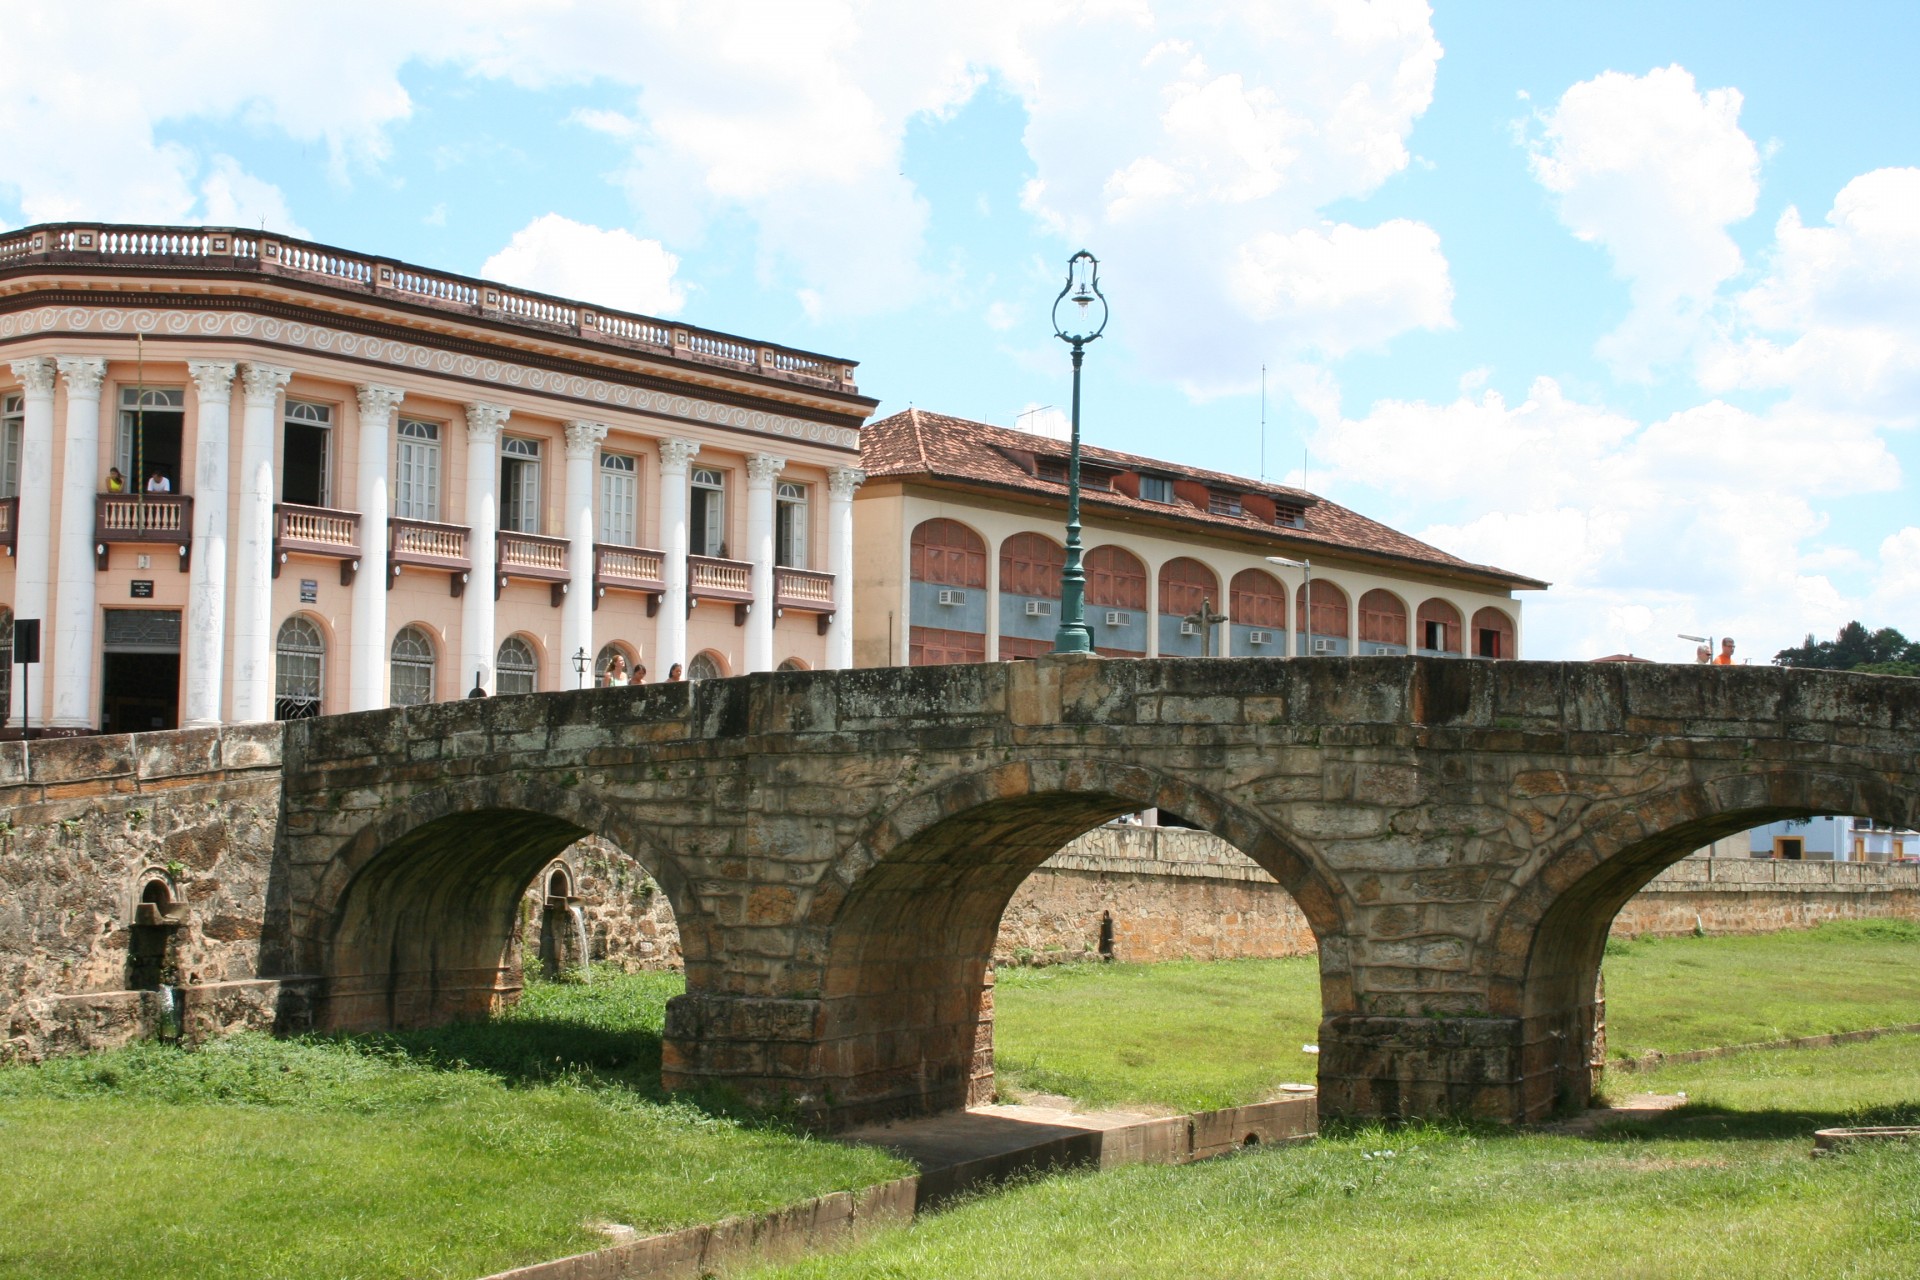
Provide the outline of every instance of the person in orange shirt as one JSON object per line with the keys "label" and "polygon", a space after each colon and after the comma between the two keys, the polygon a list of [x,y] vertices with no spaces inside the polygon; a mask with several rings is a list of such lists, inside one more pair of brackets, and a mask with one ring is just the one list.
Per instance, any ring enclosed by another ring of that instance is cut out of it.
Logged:
{"label": "person in orange shirt", "polygon": [[1735,646],[1735,642],[1732,638],[1728,637],[1722,639],[1720,652],[1713,660],[1714,665],[1728,666],[1733,665],[1733,657]]}

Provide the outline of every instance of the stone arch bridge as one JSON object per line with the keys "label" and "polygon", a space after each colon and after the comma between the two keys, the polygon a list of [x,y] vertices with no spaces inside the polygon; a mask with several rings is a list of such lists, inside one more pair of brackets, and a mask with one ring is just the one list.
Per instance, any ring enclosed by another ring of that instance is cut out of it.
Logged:
{"label": "stone arch bridge", "polygon": [[365,1030],[480,1015],[517,988],[507,939],[522,890],[549,858],[585,833],[612,840],[655,875],[678,917],[689,989],[669,1005],[664,1067],[668,1085],[725,1084],[759,1101],[785,1100],[824,1125],[964,1106],[992,1085],[990,952],[1001,912],[1022,878],[1075,835],[1121,814],[1157,805],[1229,840],[1273,874],[1297,901],[1317,934],[1322,977],[1321,1108],[1336,1115],[1464,1113],[1520,1121],[1587,1101],[1598,1014],[1595,986],[1609,919],[1660,869],[1718,836],[1782,817],[1853,813],[1912,827],[1920,822],[1920,681],[1783,669],[1367,659],[1306,661],[1054,659],[999,665],[817,672],[451,703],[298,722],[285,727],[276,900],[289,972],[319,975],[321,1025]]}

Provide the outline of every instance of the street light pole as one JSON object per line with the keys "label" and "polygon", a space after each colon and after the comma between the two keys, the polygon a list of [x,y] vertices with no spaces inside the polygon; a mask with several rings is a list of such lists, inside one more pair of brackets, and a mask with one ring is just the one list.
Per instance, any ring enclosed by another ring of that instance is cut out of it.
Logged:
{"label": "street light pole", "polygon": [[[1061,581],[1061,616],[1054,643],[1054,653],[1089,653],[1093,649],[1091,633],[1084,616],[1085,578],[1082,560],[1080,509],[1080,421],[1081,373],[1085,346],[1100,336],[1108,320],[1108,306],[1097,284],[1097,259],[1083,249],[1070,258],[1066,283],[1055,302],[1053,312],[1056,336],[1070,345],[1072,364],[1071,426],[1065,560]],[[1079,309],[1077,317],[1069,313],[1069,325],[1063,326],[1061,306],[1069,300]],[[1097,303],[1098,313],[1089,311]]]}
{"label": "street light pole", "polygon": [[1280,566],[1298,568],[1303,571],[1302,602],[1300,625],[1297,629],[1304,633],[1305,642],[1303,656],[1311,656],[1312,650],[1311,609],[1311,560],[1303,559],[1297,560],[1276,556],[1267,556],[1266,561]]}

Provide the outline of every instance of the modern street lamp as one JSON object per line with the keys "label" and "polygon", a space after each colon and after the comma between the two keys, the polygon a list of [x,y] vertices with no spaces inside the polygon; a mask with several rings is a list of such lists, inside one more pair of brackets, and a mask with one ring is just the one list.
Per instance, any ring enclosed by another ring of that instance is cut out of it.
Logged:
{"label": "modern street lamp", "polygon": [[1677,638],[1684,640],[1692,641],[1705,646],[1705,651],[1707,655],[1706,661],[1711,662],[1713,646],[1713,640],[1711,636],[1700,636],[1681,633],[1677,633]]}
{"label": "modern street lamp", "polygon": [[[1084,619],[1085,577],[1082,562],[1080,511],[1080,387],[1084,346],[1100,336],[1109,318],[1108,306],[1097,285],[1097,259],[1084,249],[1070,257],[1066,282],[1054,305],[1052,315],[1056,336],[1070,345],[1072,353],[1072,385],[1068,507],[1065,560],[1061,581],[1061,615],[1054,646],[1055,653],[1089,653],[1093,649],[1091,633]],[[1065,313],[1064,324],[1062,306],[1070,301],[1076,309]]]}
{"label": "modern street lamp", "polygon": [[1311,560],[1302,559],[1298,560],[1277,556],[1267,556],[1266,561],[1279,566],[1297,568],[1303,570],[1302,604],[1300,624],[1298,628],[1304,635],[1304,656],[1310,656],[1312,652],[1311,605]]}
{"label": "modern street lamp", "polygon": [[589,664],[589,659],[584,647],[580,647],[572,657],[572,661],[577,673],[577,688],[583,688],[585,675]]}

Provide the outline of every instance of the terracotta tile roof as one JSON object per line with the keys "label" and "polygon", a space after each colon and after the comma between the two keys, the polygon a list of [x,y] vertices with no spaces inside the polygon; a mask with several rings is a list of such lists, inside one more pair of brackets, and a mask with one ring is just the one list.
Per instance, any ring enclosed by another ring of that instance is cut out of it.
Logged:
{"label": "terracotta tile roof", "polygon": [[[1278,526],[1256,513],[1221,514],[1194,500],[1192,488],[1169,504],[1139,498],[1118,490],[1083,490],[1083,505],[1094,512],[1103,508],[1242,534],[1255,533],[1275,543],[1275,551],[1310,556],[1316,545],[1369,558],[1385,558],[1496,581],[1515,590],[1544,589],[1548,583],[1492,566],[1465,561],[1307,491],[1082,444],[1083,475],[1088,464],[1116,472],[1154,475],[1206,489],[1304,509],[1304,528]],[[1036,474],[1036,458],[1065,458],[1066,442],[915,408],[868,425],[862,432],[862,467],[872,479],[924,479],[1029,495],[1063,504],[1065,485]]]}

